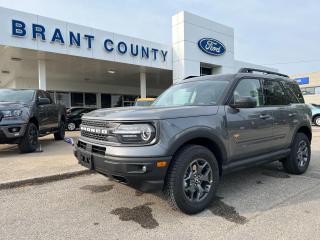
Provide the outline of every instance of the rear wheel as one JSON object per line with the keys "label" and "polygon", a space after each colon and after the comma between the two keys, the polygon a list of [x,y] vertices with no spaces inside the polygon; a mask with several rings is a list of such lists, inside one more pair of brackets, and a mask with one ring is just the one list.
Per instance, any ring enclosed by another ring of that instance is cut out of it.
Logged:
{"label": "rear wheel", "polygon": [[165,191],[169,201],[174,208],[178,208],[185,213],[190,214],[194,214],[202,211],[212,202],[219,182],[219,167],[216,158],[210,150],[202,146],[194,145],[187,145],[178,153],[174,160],[173,164],[168,173]]}
{"label": "rear wheel", "polygon": [[58,131],[54,133],[54,136],[55,140],[64,140],[65,136],[65,125],[64,121],[61,120],[59,124],[59,126]]}
{"label": "rear wheel", "polygon": [[297,133],[294,141],[292,146],[290,155],[283,161],[283,165],[286,171],[293,174],[303,174],[307,169],[308,168],[311,156],[311,151],[310,142],[307,136],[303,133]]}
{"label": "rear wheel", "polygon": [[25,133],[20,142],[18,146],[21,153],[28,153],[35,152],[39,144],[38,139],[39,134],[37,126],[33,123],[30,122],[27,126]]}
{"label": "rear wheel", "polygon": [[319,127],[320,125],[320,116],[316,116],[314,119],[314,124]]}

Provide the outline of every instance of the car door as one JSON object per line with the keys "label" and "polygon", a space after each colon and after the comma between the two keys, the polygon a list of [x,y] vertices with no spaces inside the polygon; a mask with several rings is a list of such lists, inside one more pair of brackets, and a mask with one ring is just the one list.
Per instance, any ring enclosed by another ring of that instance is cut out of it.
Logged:
{"label": "car door", "polygon": [[272,109],[273,113],[274,120],[273,133],[273,139],[272,144],[273,150],[283,149],[287,144],[288,135],[290,132],[290,126],[291,122],[297,115],[294,109],[289,106],[289,102],[286,94],[282,85],[280,81],[275,79],[264,79],[263,84],[265,99],[265,105]]}
{"label": "car door", "polygon": [[58,109],[58,105],[55,104],[50,95],[48,92],[43,91],[44,96],[49,99],[50,103],[46,105],[46,108],[48,112],[48,122],[49,128],[53,129],[58,127],[59,123],[59,116]]}
{"label": "car door", "polygon": [[230,157],[230,161],[236,161],[268,152],[270,148],[270,143],[272,140],[273,117],[271,109],[263,105],[264,99],[261,80],[254,78],[245,78],[240,80],[232,92],[231,101],[233,101],[238,97],[252,97],[256,98],[257,106],[253,108],[247,108],[235,109],[229,106],[226,106],[226,115],[227,129],[230,141],[229,147]]}
{"label": "car door", "polygon": [[41,98],[45,98],[45,97],[42,91],[37,91],[36,98],[38,106],[37,105],[38,111],[38,117],[39,127],[40,133],[45,133],[50,127],[49,119],[49,115],[47,109],[47,105],[42,105],[38,104],[38,100]]}

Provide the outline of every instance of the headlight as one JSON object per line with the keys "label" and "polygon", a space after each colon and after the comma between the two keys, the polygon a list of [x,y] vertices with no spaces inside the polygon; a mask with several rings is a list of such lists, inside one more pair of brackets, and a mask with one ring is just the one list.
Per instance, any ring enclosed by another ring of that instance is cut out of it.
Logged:
{"label": "headlight", "polygon": [[156,135],[156,131],[154,126],[150,124],[120,124],[112,133],[119,137],[120,142],[125,143],[141,143],[145,144],[150,143],[154,140]]}
{"label": "headlight", "polygon": [[22,112],[22,110],[4,110],[6,111],[1,111],[3,115],[4,118],[18,117],[21,116]]}

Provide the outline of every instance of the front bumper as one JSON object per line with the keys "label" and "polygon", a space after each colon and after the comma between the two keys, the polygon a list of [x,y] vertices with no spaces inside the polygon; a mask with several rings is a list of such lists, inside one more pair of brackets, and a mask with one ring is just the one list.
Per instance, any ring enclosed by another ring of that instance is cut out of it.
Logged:
{"label": "front bumper", "polygon": [[0,143],[13,143],[17,141],[19,139],[25,134],[25,129],[26,131],[27,124],[15,124],[11,125],[0,125]]}
{"label": "front bumper", "polygon": [[[74,152],[75,157],[76,157],[81,165],[107,176],[112,179],[133,187],[145,192],[160,190],[163,188],[166,173],[172,157],[125,157],[106,155],[105,151],[105,147],[86,142],[79,140],[76,145]],[[159,161],[167,163],[165,167],[157,167],[157,163]]]}

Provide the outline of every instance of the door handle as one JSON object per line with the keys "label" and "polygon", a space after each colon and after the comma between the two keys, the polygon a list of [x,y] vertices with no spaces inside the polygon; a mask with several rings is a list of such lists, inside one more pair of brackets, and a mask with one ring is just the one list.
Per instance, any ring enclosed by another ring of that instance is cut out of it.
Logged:
{"label": "door handle", "polygon": [[296,113],[289,113],[288,115],[289,117],[293,117],[296,116]]}
{"label": "door handle", "polygon": [[270,118],[270,115],[265,114],[261,114],[259,117],[261,118],[259,119],[265,119],[263,120]]}

